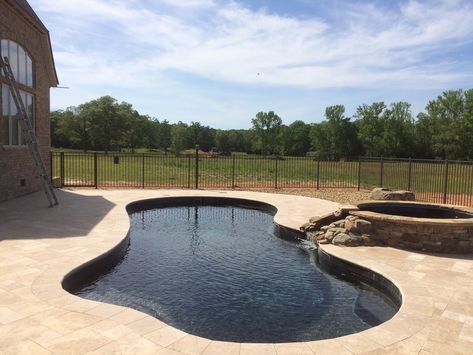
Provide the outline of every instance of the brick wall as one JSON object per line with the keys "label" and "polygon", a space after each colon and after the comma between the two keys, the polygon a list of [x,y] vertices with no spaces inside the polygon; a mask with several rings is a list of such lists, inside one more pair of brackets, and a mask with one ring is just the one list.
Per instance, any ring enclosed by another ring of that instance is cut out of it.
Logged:
{"label": "brick wall", "polygon": [[[36,133],[42,157],[49,173],[50,129],[50,98],[49,94],[50,82],[47,71],[50,64],[47,57],[48,39],[46,34],[27,21],[18,11],[11,7],[5,1],[0,1],[0,39],[9,39],[17,43],[26,49],[34,64],[34,78],[35,86],[33,90],[20,86],[20,89],[33,93],[35,97],[35,107]],[[40,184],[35,176],[34,162],[28,147],[14,146],[2,146],[0,150],[0,201],[6,200],[38,190]],[[0,82],[6,82],[0,75]],[[2,108],[0,99],[0,114]]]}

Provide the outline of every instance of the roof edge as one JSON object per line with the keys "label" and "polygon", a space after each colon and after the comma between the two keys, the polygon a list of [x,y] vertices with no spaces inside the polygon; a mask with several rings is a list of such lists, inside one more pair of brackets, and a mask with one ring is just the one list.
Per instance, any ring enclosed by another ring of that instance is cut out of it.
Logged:
{"label": "roof edge", "polygon": [[49,31],[26,0],[5,0],[7,3],[23,16],[24,19],[29,23],[37,30],[46,37],[47,45],[47,50],[49,58],[50,65],[48,70],[49,74],[50,87],[58,87],[59,81],[56,69],[55,64],[50,37]]}

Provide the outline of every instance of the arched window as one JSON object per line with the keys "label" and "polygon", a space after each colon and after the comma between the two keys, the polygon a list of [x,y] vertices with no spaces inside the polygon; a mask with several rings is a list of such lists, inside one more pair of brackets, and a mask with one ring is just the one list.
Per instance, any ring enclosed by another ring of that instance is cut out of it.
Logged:
{"label": "arched window", "polygon": [[[31,59],[23,47],[13,41],[1,39],[0,56],[7,57],[9,61],[16,81],[25,87],[25,90],[19,90],[28,115],[34,126],[35,122],[34,95],[33,64]],[[1,86],[2,108],[2,112],[0,130],[0,145],[12,146],[25,145],[23,138],[17,110],[10,92],[9,86],[4,83]]]}
{"label": "arched window", "polygon": [[31,59],[23,47],[16,43],[10,40],[1,39],[1,52],[2,58],[6,56],[9,60],[14,76],[17,82],[24,85],[33,88],[33,64]]}

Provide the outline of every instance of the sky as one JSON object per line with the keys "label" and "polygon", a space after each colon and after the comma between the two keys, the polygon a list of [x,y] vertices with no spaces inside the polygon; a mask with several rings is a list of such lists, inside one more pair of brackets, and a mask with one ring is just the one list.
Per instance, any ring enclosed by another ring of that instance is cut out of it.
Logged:
{"label": "sky", "polygon": [[51,89],[51,110],[64,109],[106,95],[131,103],[138,112],[161,120],[166,119],[172,123],[197,121],[215,128],[228,129],[250,128],[253,117],[260,111],[275,111],[287,125],[298,119],[309,123],[323,121],[326,106],[345,104],[347,117],[354,115],[359,105],[382,101],[388,104],[399,101],[411,102],[413,115],[423,111],[429,100],[433,100],[445,90],[473,88],[473,2],[469,0],[390,1],[370,0],[257,0],[249,1],[191,0],[29,0],[30,4],[49,30],[60,84],[70,89]]}

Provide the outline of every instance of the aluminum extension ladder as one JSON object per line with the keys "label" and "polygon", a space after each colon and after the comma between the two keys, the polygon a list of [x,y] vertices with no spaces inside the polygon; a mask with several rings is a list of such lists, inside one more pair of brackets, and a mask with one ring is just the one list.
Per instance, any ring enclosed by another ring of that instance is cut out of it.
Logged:
{"label": "aluminum extension ladder", "polygon": [[19,115],[19,120],[22,131],[22,137],[29,148],[32,155],[40,182],[49,202],[49,208],[59,204],[50,179],[48,175],[43,161],[39,152],[39,149],[32,123],[28,117],[26,111],[25,106],[23,101],[7,57],[1,58],[0,56],[0,69],[3,69],[4,75],[9,85],[12,96]]}

